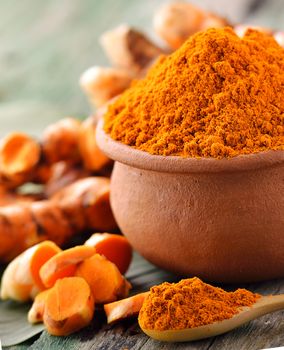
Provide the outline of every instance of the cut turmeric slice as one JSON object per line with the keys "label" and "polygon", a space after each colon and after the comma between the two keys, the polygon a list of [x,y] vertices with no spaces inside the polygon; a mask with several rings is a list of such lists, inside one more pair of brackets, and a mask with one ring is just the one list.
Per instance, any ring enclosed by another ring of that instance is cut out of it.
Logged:
{"label": "cut turmeric slice", "polygon": [[43,318],[46,300],[50,289],[48,289],[41,292],[36,296],[31,308],[28,313],[28,322],[32,323],[33,324],[38,323],[43,321]]}
{"label": "cut turmeric slice", "polygon": [[57,280],[66,277],[73,276],[76,270],[76,265],[95,254],[95,248],[87,246],[77,246],[72,248],[65,250],[54,256],[50,259],[41,267],[40,272],[40,276],[43,283],[45,287],[49,288],[53,286]]}
{"label": "cut turmeric slice", "polygon": [[107,304],[104,305],[104,310],[106,314],[107,318],[107,322],[108,324],[119,320],[138,315],[141,308],[146,297],[148,296],[149,292],[144,292],[118,301]]}
{"label": "cut turmeric slice", "polygon": [[89,324],[93,318],[94,310],[94,299],[90,287],[84,279],[77,277],[67,277],[57,281],[53,288],[50,289],[45,301],[43,320],[47,330],[50,334],[58,336],[66,336],[81,329]]}
{"label": "cut turmeric slice", "polygon": [[94,233],[85,243],[85,245],[94,247],[97,253],[103,255],[110,261],[114,263],[118,268],[121,274],[125,274],[130,264],[132,257],[132,248],[126,237],[116,234],[105,233],[99,234],[101,233]]}
{"label": "cut turmeric slice", "polygon": [[114,264],[101,255],[100,254],[96,254],[91,257],[85,260],[78,266],[76,271],[76,275],[85,279],[90,286],[94,296],[96,303],[103,304],[118,300],[127,296],[131,287],[130,283],[122,276],[115,264]]}
{"label": "cut turmeric slice", "polygon": [[12,178],[16,175],[26,173],[30,174],[32,169],[37,165],[40,159],[41,150],[38,142],[37,142],[26,134],[14,132],[8,135],[2,139],[0,147],[0,172],[7,176],[8,178]]}
{"label": "cut turmeric slice", "polygon": [[24,302],[34,298],[39,291],[44,289],[44,286],[41,281],[39,274],[41,267],[52,257],[62,250],[57,245],[50,241],[44,241],[28,249],[16,258],[9,264],[4,272],[1,283],[1,299],[11,299]]}

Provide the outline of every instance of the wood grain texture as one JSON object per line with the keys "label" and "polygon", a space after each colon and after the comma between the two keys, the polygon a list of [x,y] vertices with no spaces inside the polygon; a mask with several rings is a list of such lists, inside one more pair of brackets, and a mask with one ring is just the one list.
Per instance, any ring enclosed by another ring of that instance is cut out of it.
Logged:
{"label": "wood grain texture", "polygon": [[[152,13],[164,0],[71,0],[51,0],[47,1],[33,0],[0,0],[0,135],[16,129],[37,136],[46,125],[66,115],[84,117],[91,111],[78,85],[78,78],[85,69],[92,65],[104,65],[108,64],[98,43],[98,37],[102,32],[119,24],[125,22],[142,29],[156,39],[152,32]],[[277,312],[254,321],[239,329],[222,336],[193,343],[177,344],[160,343],[152,340],[142,334],[135,319],[110,326],[101,326],[102,314],[85,330],[66,338],[51,337],[45,332],[38,338],[34,338],[24,344],[8,348],[13,350],[36,349],[71,349],[121,350],[125,349],[160,350],[180,349],[205,350],[230,349],[243,350],[253,350],[284,345],[284,312]],[[255,0],[230,1],[226,0],[192,0],[192,2],[230,17],[232,21],[260,24],[283,29],[284,12],[282,0],[257,0],[260,4],[249,7]],[[173,280],[172,276],[150,265],[142,259],[136,258],[128,276],[134,285],[134,291],[139,292],[165,280]],[[246,286],[250,290],[262,293],[266,295],[284,292],[284,280]],[[249,9],[256,11],[249,15]]]}
{"label": "wood grain texture", "polygon": [[[30,349],[34,350],[51,349],[78,349],[87,350],[91,349],[102,350],[109,350],[107,349],[120,350],[131,349],[136,350],[140,349],[145,350],[169,350],[173,349],[186,350],[208,350],[230,349],[243,350],[257,350],[270,347],[280,346],[284,344],[284,312],[280,311],[260,318],[247,324],[242,327],[224,335],[191,343],[183,343],[177,344],[160,342],[150,339],[140,331],[137,321],[135,319],[129,320],[112,325],[106,325],[104,314],[98,311],[94,320],[91,325],[80,332],[67,337],[61,338],[50,336],[44,331],[37,340],[29,342],[20,346],[10,347],[9,350],[15,350]],[[132,293],[140,292],[148,289],[151,285],[160,283],[164,281],[176,281],[177,277],[156,268],[137,255],[136,255],[133,263],[127,276],[132,283],[134,288]],[[277,294],[284,293],[284,280],[267,282],[240,286],[221,286],[228,290],[233,290],[239,287],[244,287],[248,289],[264,295]]]}

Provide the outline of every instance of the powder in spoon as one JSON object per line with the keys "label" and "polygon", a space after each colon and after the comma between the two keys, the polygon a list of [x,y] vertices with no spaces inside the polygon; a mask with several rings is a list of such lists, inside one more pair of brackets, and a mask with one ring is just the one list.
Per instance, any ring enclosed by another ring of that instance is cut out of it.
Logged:
{"label": "powder in spoon", "polygon": [[152,154],[168,156],[228,158],[243,154],[249,154],[263,151],[284,149],[284,51],[271,36],[249,29],[243,38],[239,38],[231,28],[224,29],[210,29],[193,36],[171,55],[161,57],[148,73],[145,79],[136,82],[110,105],[105,116],[105,130],[113,139],[135,148]]}
{"label": "powder in spoon", "polygon": [[245,289],[239,289],[233,292],[227,292],[220,288],[215,287],[205,283],[196,278],[184,279],[177,283],[170,283],[166,282],[160,285],[152,287],[149,295],[144,302],[139,314],[139,323],[142,328],[150,330],[173,330],[198,327],[231,318],[239,312],[240,308],[252,306],[261,295],[255,294]]}

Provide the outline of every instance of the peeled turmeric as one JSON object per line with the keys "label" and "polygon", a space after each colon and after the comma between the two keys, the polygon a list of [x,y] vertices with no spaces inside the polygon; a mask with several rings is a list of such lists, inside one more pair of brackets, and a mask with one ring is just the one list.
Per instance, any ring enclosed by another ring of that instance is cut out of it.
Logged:
{"label": "peeled turmeric", "polygon": [[80,246],[80,245],[68,249],[61,252],[55,255],[43,264],[39,272],[40,277],[43,284],[46,288],[52,287],[58,279],[65,277],[73,276],[75,273],[77,265],[86,259],[90,257],[96,253],[95,248],[88,246]]}
{"label": "peeled turmeric", "polygon": [[110,303],[104,305],[104,310],[106,314],[107,318],[107,323],[110,323],[118,321],[127,318],[138,315],[142,307],[144,301],[149,294],[149,292],[143,292],[145,293],[140,293],[133,296]]}
{"label": "peeled turmeric", "polygon": [[77,277],[67,277],[57,281],[53,288],[48,291],[44,305],[43,320],[47,330],[50,334],[58,336],[66,336],[83,328],[89,324],[93,318],[95,305],[93,296],[90,288],[87,282],[83,278]]}
{"label": "peeled turmeric", "polygon": [[94,296],[95,302],[99,304],[103,304],[118,300],[119,299],[127,297],[131,286],[129,282],[123,277],[116,266],[111,262],[104,257],[98,254],[96,254],[91,257],[85,260],[79,264],[76,270],[76,276],[84,278],[90,286]]}
{"label": "peeled turmeric", "polygon": [[62,250],[54,243],[50,241],[44,241],[28,249],[18,256],[8,265],[3,274],[1,282],[1,288],[0,293],[1,299],[11,299],[23,302],[34,298],[37,293],[45,288],[39,274],[41,267],[52,257]]}

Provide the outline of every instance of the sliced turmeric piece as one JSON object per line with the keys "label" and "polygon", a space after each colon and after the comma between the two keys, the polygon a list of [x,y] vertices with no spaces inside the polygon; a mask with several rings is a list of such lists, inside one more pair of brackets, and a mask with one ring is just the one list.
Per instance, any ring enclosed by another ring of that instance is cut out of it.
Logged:
{"label": "sliced turmeric piece", "polygon": [[130,283],[122,276],[115,264],[114,264],[108,260],[103,256],[99,254],[96,254],[91,257],[85,260],[77,267],[75,275],[84,278],[90,286],[94,296],[96,303],[103,304],[117,300],[123,298],[127,296],[131,287]]}
{"label": "sliced turmeric piece", "polygon": [[91,171],[99,172],[107,166],[113,162],[98,148],[96,141],[95,134],[96,129],[95,120],[92,116],[86,119],[86,120],[82,122],[80,129],[79,138],[79,148],[83,163],[85,168]]}
{"label": "sliced turmeric piece", "polygon": [[13,177],[19,174],[31,174],[32,169],[39,163],[40,157],[41,152],[39,143],[32,138],[25,134],[15,132],[8,135],[2,139],[0,146],[0,172],[9,178],[13,179]]}
{"label": "sliced turmeric piece", "polygon": [[141,308],[146,297],[148,296],[149,292],[144,292],[118,301],[107,304],[104,305],[104,310],[106,314],[107,318],[107,322],[108,324],[116,321],[124,319],[129,317],[138,315]]}
{"label": "sliced turmeric piece", "polygon": [[132,248],[126,237],[117,234],[103,233],[94,233],[85,243],[85,245],[94,247],[97,253],[103,255],[110,261],[114,263],[118,268],[121,274],[125,274],[130,264],[132,257]]}
{"label": "sliced turmeric piece", "polygon": [[39,293],[35,298],[31,308],[28,313],[28,322],[32,323],[33,324],[38,323],[43,321],[43,318],[46,300],[50,289],[48,289]]}
{"label": "sliced turmeric piece", "polygon": [[43,283],[45,287],[49,288],[53,286],[57,280],[66,277],[73,276],[76,270],[76,265],[95,254],[95,248],[87,246],[78,246],[62,251],[58,254],[54,256],[50,259],[41,267],[40,272],[40,276]]}
{"label": "sliced turmeric piece", "polygon": [[44,289],[44,285],[43,285],[39,275],[39,272],[44,263],[61,251],[61,250],[57,245],[50,241],[44,241],[28,249],[12,261],[6,268],[2,277],[1,286],[1,299],[11,299],[23,302],[34,298],[39,291]]}
{"label": "sliced turmeric piece", "polygon": [[80,121],[73,118],[64,118],[55,123],[50,125],[44,130],[42,140],[42,151],[45,159],[47,163],[52,164],[63,160],[67,160],[73,163],[76,163],[80,161],[78,146],[78,136],[80,125]]}
{"label": "sliced turmeric piece", "polygon": [[81,329],[89,324],[93,318],[94,310],[94,299],[90,288],[87,282],[83,278],[75,277],[67,277],[57,281],[53,288],[50,289],[45,300],[43,320],[47,330],[50,334],[58,336],[66,336]]}

